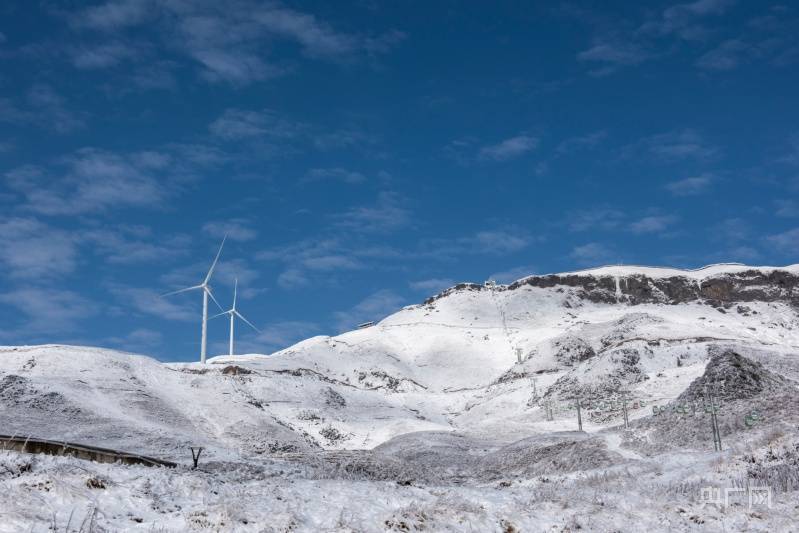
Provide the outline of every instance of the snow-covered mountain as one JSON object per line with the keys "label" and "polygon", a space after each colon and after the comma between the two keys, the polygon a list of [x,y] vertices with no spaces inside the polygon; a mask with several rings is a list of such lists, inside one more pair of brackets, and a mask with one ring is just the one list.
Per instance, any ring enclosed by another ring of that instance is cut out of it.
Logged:
{"label": "snow-covered mountain", "polygon": [[[247,522],[254,505],[231,507],[231,501],[270,501],[275,529],[336,530],[462,529],[464,515],[487,530],[513,531],[512,525],[576,527],[577,517],[595,512],[602,531],[623,528],[622,512],[633,493],[658,498],[653,511],[635,516],[644,523],[699,524],[710,517],[688,492],[703,482],[739,483],[742,475],[789,493],[799,484],[797,424],[799,420],[799,264],[782,268],[716,265],[696,270],[620,266],[525,278],[508,285],[462,283],[360,330],[308,339],[274,354],[214,357],[207,363],[161,363],[144,356],[95,348],[48,345],[0,347],[0,433],[92,444],[189,463],[189,446],[204,446],[202,473],[165,472],[139,488],[127,511],[103,517],[106,526],[116,530],[142,521],[154,528],[165,515],[174,530],[210,528],[260,531],[265,519]],[[67,458],[40,463],[40,471],[0,452],[0,481],[7,471],[22,492],[36,492],[71,517],[80,473]],[[617,492],[601,510],[586,502],[574,504],[571,514],[547,508],[534,518],[520,514],[531,491],[544,501],[558,501],[566,491],[580,502],[595,479],[603,479],[603,490]],[[90,487],[109,479],[108,506],[119,511],[123,488],[145,476],[97,466]],[[753,515],[735,514],[736,527],[779,529],[796,513],[787,506],[764,522]],[[706,393],[716,394],[720,432],[725,444],[724,469],[713,450]],[[30,524],[39,511],[23,506],[24,498],[0,499],[15,517],[10,530]],[[208,500],[208,490],[246,485],[251,494]],[[62,476],[72,480],[68,488],[44,496],[35,488]],[[380,506],[347,504],[364,500],[366,490],[384,495]],[[297,498],[328,511],[298,513]],[[350,515],[333,520],[322,517],[343,507]],[[576,398],[580,398],[582,431],[578,432]],[[271,496],[292,493],[284,507]],[[623,432],[624,404],[630,429]],[[205,486],[199,501],[193,490]]]}
{"label": "snow-covered mountain", "polygon": [[[278,449],[333,448],[372,448],[396,436],[415,431],[461,431],[511,440],[554,429],[576,429],[571,399],[579,395],[587,401],[610,401],[622,392],[637,401],[631,417],[651,415],[651,406],[670,402],[703,373],[711,347],[730,346],[776,365],[791,379],[797,379],[794,355],[799,345],[799,267],[749,267],[741,265],[716,265],[693,271],[644,267],[610,267],[564,274],[527,277],[509,285],[461,284],[383,319],[375,325],[333,337],[316,336],[274,354],[212,358],[209,364],[161,364],[149,358],[99,349],[53,346],[3,348],[0,354],[0,411],[6,431],[122,447],[134,445],[151,453],[173,456],[188,443],[202,443],[218,452],[257,453]],[[553,399],[554,420],[548,420],[542,404]],[[609,421],[596,425],[590,416],[584,426],[598,428]]]}

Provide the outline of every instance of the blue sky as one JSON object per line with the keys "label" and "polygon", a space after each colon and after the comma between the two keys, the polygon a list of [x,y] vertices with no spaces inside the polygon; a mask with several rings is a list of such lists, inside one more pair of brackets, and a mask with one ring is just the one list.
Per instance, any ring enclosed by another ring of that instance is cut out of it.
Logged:
{"label": "blue sky", "polygon": [[[798,262],[799,242],[799,4],[702,0],[694,2],[434,2],[283,2],[184,0],[114,0],[101,2],[3,2],[0,17],[0,344],[63,342],[106,346],[151,354],[165,360],[195,360],[198,352],[200,297],[196,292],[162,299],[160,293],[200,282],[224,233],[229,236],[212,286],[223,306],[230,302],[233,278],[241,280],[241,310],[263,333],[241,331],[240,350],[267,353],[314,334],[335,334],[420,300],[457,281],[509,280],[528,275],[620,262],[695,267],[723,260],[775,265]],[[221,319],[210,323],[210,352],[225,351],[226,324]]]}

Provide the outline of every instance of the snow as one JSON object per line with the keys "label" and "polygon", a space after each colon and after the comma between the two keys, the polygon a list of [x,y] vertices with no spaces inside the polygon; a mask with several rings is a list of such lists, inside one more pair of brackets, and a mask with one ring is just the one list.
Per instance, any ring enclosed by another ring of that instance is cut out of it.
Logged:
{"label": "snow", "polygon": [[765,266],[750,266],[739,263],[719,263],[705,266],[695,269],[681,269],[666,267],[627,265],[611,265],[576,271],[554,274],[558,276],[579,275],[599,277],[607,276],[624,277],[642,275],[651,278],[659,278],[682,277],[700,281],[708,278],[730,274],[734,274],[751,271],[758,271],[766,274],[776,271],[782,271],[794,274],[799,274],[799,263],[783,267]]}
{"label": "snow", "polygon": [[[790,301],[746,302],[749,312],[722,312],[701,302],[628,304],[618,297],[626,276],[642,274],[652,277],[684,276],[696,280],[768,267],[713,265],[696,271],[624,266],[581,271],[616,278],[616,302],[597,303],[581,297],[578,288],[520,286],[513,290],[454,290],[426,304],[406,307],[368,328],[308,339],[269,356],[258,354],[213,357],[207,363],[160,363],[149,357],[99,348],[54,345],[0,347],[0,432],[70,441],[161,457],[182,464],[177,470],[98,464],[73,459],[0,452],[0,531],[43,530],[54,523],[63,530],[72,513],[72,530],[88,517],[104,530],[224,530],[377,531],[422,528],[435,531],[547,529],[626,530],[633,519],[640,528],[690,530],[711,525],[733,530],[786,530],[797,516],[788,492],[779,496],[775,507],[758,519],[744,509],[707,509],[696,502],[703,483],[738,483],[749,467],[741,458],[750,449],[799,446],[794,430],[779,436],[777,422],[755,433],[730,427],[738,447],[719,457],[702,435],[675,451],[650,427],[652,406],[669,404],[704,373],[710,351],[728,346],[794,381],[799,379],[799,318]],[[634,401],[629,410],[632,431],[624,434],[621,413],[595,407],[623,388]],[[574,390],[594,391],[595,406],[583,408],[583,433],[578,433],[572,394]],[[200,470],[190,470],[189,446],[204,446]],[[88,478],[103,479],[104,490],[86,486]],[[795,428],[795,408],[780,423]],[[552,401],[554,420],[547,420],[544,401]],[[797,264],[780,270],[799,272]]]}

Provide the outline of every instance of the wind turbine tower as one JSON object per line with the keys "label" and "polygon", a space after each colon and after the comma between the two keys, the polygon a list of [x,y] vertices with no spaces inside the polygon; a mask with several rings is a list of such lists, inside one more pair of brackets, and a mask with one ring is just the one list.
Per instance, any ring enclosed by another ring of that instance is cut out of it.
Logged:
{"label": "wind turbine tower", "polygon": [[212,264],[202,283],[198,285],[167,293],[161,296],[167,296],[198,289],[203,290],[203,308],[202,325],[201,342],[200,363],[206,364],[207,338],[208,302],[209,296],[219,308],[222,309],[212,293],[209,283],[222,251],[227,235],[225,235]]}
{"label": "wind turbine tower", "polygon": [[211,317],[212,319],[224,315],[229,315],[230,322],[229,337],[229,354],[230,356],[234,355],[234,335],[235,319],[237,316],[257,332],[261,332],[257,328],[242,315],[239,312],[236,307],[237,297],[237,278],[234,285],[234,295],[232,308],[228,310]]}

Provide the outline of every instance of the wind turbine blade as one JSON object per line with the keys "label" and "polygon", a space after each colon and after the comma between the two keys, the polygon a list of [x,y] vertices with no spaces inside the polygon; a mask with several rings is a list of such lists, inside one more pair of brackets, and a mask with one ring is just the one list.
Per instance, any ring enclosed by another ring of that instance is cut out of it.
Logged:
{"label": "wind turbine blade", "polygon": [[260,333],[260,330],[257,328],[243,316],[237,311],[232,311],[233,313],[251,327],[255,330],[255,331]]}
{"label": "wind turbine blade", "polygon": [[213,301],[216,304],[220,311],[224,311],[224,310],[216,299],[213,295],[209,286],[205,285],[203,287],[207,293]]}
{"label": "wind turbine blade", "polygon": [[234,288],[234,292],[233,305],[232,309],[234,310],[236,309],[237,289],[237,278],[235,279]]}
{"label": "wind turbine blade", "polygon": [[201,288],[204,286],[202,285],[196,285],[198,286],[194,286],[166,293],[159,295],[162,296],[162,297],[172,295],[189,291]]}
{"label": "wind turbine blade", "polygon": [[227,237],[226,233],[218,251],[212,264],[204,281],[204,284],[207,284],[210,280],[221,253],[222,250]]}
{"label": "wind turbine blade", "polygon": [[209,317],[209,320],[225,315],[227,315],[232,311],[224,311],[224,312],[216,314],[216,315]]}

